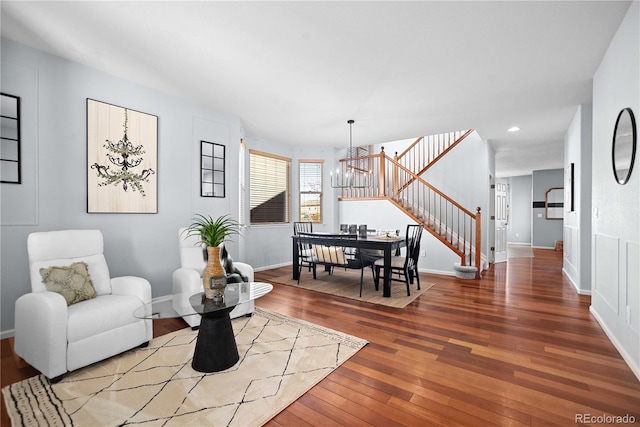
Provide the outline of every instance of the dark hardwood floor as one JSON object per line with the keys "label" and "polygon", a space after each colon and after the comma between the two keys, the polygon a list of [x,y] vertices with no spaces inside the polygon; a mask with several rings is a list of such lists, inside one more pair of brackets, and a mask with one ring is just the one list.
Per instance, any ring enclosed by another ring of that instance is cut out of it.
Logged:
{"label": "dark hardwood floor", "polygon": [[[442,425],[486,426],[490,425],[557,426],[580,425],[576,417],[631,416],[640,424],[640,384],[589,312],[590,297],[577,295],[561,271],[562,259],[560,251],[534,249],[535,257],[514,259],[491,267],[481,280],[464,281],[448,276],[421,274],[421,282],[435,282],[435,286],[404,309],[389,308],[275,284],[272,292],[256,301],[257,306],[358,336],[371,342],[353,357],[269,422],[266,426],[419,426]],[[10,340],[2,340],[2,386],[35,375],[36,371],[13,356]],[[154,335],[161,335],[187,326],[181,319],[154,321]],[[256,272],[256,281],[267,281],[289,271],[289,267]],[[2,426],[10,425],[2,402]]]}

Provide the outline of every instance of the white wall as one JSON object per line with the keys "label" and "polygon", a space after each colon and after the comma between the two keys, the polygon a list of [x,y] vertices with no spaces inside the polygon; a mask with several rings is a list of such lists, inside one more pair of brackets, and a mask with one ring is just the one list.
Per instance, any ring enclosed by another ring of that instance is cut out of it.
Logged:
{"label": "white wall", "polygon": [[640,2],[634,1],[631,5],[593,78],[592,225],[592,301],[591,310],[611,340],[640,379],[640,223],[640,161],[637,153],[634,170],[627,185],[619,185],[614,179],[611,163],[611,144],[614,124],[620,109],[630,107],[636,116],[636,124],[640,122]]}
{"label": "white wall", "polygon": [[[242,260],[259,269],[269,268],[286,265],[292,263],[292,239],[293,229],[291,224],[273,225],[248,225],[243,234],[245,249]],[[297,215],[299,211],[298,204],[299,182],[298,175],[299,171],[298,160],[319,160],[324,162],[324,178],[328,175],[329,171],[336,162],[336,151],[331,148],[292,147],[259,138],[245,138],[247,149],[245,170],[249,171],[249,150],[255,150],[291,159],[291,196],[290,200],[292,216],[291,221],[298,221]],[[337,229],[337,197],[332,188],[328,179],[323,179],[323,224],[313,224],[314,231],[333,231]],[[249,206],[247,200],[245,216],[249,219]],[[247,177],[247,190],[249,193],[249,182]]]}
{"label": "white wall", "polygon": [[[391,202],[384,200],[364,200],[360,201],[341,201],[339,205],[340,223],[355,224],[366,224],[369,229],[400,229],[403,236],[405,233],[407,224],[415,224],[412,218],[401,211]],[[453,264],[460,261],[459,257],[440,242],[433,236],[425,230],[422,234],[421,247],[421,256],[419,260],[419,271],[453,275]]]}
{"label": "white wall", "polygon": [[546,192],[552,188],[562,188],[564,185],[564,169],[534,170],[532,176],[532,197],[533,201],[532,218],[532,247],[553,249],[556,241],[563,241],[563,220],[553,219],[546,219],[546,210],[545,206],[546,198]]}
{"label": "white wall", "polygon": [[[187,225],[195,212],[217,215],[227,213],[237,216],[237,180],[233,175],[238,159],[237,145],[241,136],[241,123],[237,117],[208,109],[193,103],[124,81],[103,73],[21,45],[2,38],[2,91],[23,97],[23,165],[26,173],[22,185],[2,184],[1,295],[1,331],[13,329],[15,300],[21,295],[30,291],[26,245],[27,235],[32,232],[71,228],[96,228],[102,230],[105,237],[105,252],[112,276],[125,275],[138,275],[151,280],[153,298],[171,293],[171,275],[179,263],[177,242],[178,228]],[[87,97],[158,116],[158,214],[87,214],[86,103]],[[202,139],[227,145],[227,198],[199,198],[199,144]]]}
{"label": "white wall", "polygon": [[[22,97],[23,142],[23,184],[1,184],[2,232],[1,246],[0,329],[5,336],[13,327],[15,300],[30,290],[26,244],[30,232],[72,228],[94,228],[102,230],[105,237],[105,253],[112,275],[138,275],[151,281],[153,298],[171,294],[171,274],[179,266],[178,229],[189,224],[195,213],[217,216],[227,214],[239,218],[239,183],[238,174],[240,140],[244,135],[241,121],[237,116],[212,110],[194,103],[119,79],[99,71],[27,47],[3,38],[1,53],[2,91]],[[158,116],[158,214],[87,214],[86,103],[87,97]],[[228,246],[234,258],[248,262],[258,269],[291,262],[291,224],[283,226],[250,226]],[[200,198],[199,165],[200,139],[226,145],[226,198]],[[292,214],[297,216],[297,159],[323,159],[330,166],[336,159],[333,149],[293,148],[274,142],[254,138],[247,140],[247,147],[292,158]],[[336,199],[328,181],[325,185],[325,228],[333,229],[337,219]]]}
{"label": "white wall", "polygon": [[[564,243],[563,264],[563,272],[568,277],[579,294],[591,294],[591,187],[592,141],[592,104],[584,104],[579,107],[565,136],[565,191],[569,184],[569,165],[574,164],[573,189],[574,211],[569,211],[569,207],[565,205],[563,239]],[[567,197],[564,202],[568,202]]]}
{"label": "white wall", "polygon": [[509,186],[509,197],[510,203],[509,207],[508,230],[508,243],[532,244],[532,235],[531,231],[532,225],[532,175],[525,175],[508,178]]}

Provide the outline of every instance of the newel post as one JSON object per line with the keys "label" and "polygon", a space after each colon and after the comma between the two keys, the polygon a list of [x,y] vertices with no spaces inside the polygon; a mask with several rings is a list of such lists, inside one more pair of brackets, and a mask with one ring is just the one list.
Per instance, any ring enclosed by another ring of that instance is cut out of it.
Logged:
{"label": "newel post", "polygon": [[381,147],[381,151],[379,156],[380,160],[379,169],[379,192],[378,196],[381,197],[385,197],[385,188],[386,190],[385,179],[386,174],[385,171],[385,156],[384,147]]}
{"label": "newel post", "polygon": [[476,233],[475,242],[475,265],[477,268],[476,279],[480,279],[482,275],[481,256],[481,231],[482,227],[481,214],[481,208],[477,207],[475,218]]}

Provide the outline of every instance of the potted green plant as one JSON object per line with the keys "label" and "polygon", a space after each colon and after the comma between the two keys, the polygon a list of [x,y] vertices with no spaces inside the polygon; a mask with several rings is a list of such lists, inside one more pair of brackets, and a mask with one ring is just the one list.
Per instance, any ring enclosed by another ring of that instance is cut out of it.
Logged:
{"label": "potted green plant", "polygon": [[224,215],[214,219],[210,216],[205,216],[198,213],[193,219],[193,223],[188,226],[185,230],[188,236],[193,236],[198,237],[200,242],[206,246],[208,261],[203,273],[203,286],[206,298],[215,299],[221,297],[224,293],[224,283],[225,271],[220,262],[220,246],[229,236],[240,233],[240,223],[228,215]]}

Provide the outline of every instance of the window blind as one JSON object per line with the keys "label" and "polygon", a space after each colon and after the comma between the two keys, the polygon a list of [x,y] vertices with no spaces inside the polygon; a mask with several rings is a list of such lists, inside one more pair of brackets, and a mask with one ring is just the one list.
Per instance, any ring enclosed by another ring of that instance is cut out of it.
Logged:
{"label": "window blind", "polygon": [[290,223],[290,159],[253,150],[250,150],[250,181],[249,185],[250,199],[250,224],[281,223]]}

